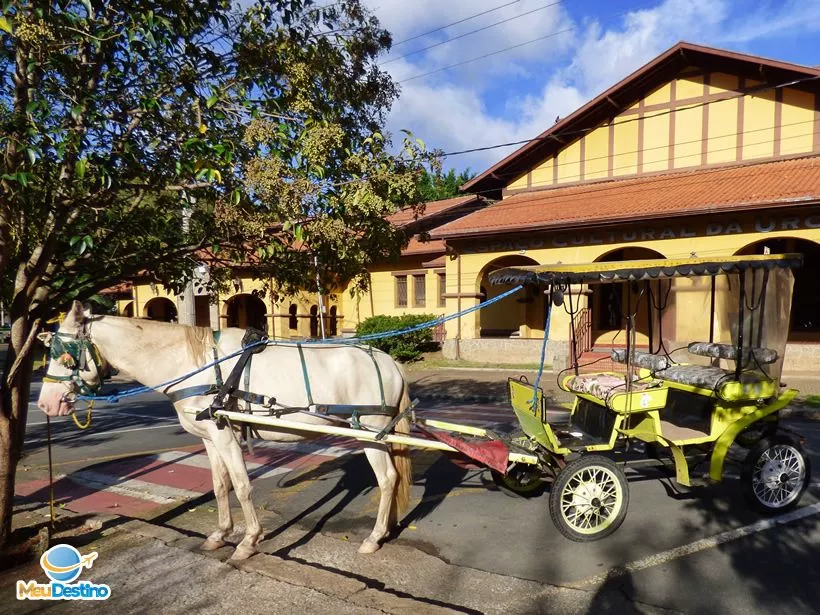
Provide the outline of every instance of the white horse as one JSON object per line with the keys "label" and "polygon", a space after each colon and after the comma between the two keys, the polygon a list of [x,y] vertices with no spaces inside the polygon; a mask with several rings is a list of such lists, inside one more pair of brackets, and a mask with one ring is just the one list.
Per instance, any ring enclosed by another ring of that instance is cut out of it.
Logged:
{"label": "white horse", "polygon": [[[215,343],[211,329],[129,318],[89,315],[76,300],[55,336],[47,332],[39,338],[53,349],[37,406],[50,416],[67,415],[73,411],[75,394],[85,385],[95,390],[100,384],[105,363],[151,387],[185,375],[213,360],[213,347],[221,358],[241,349],[242,329],[224,329]],[[304,363],[315,403],[370,406],[383,404],[404,411],[410,404],[406,381],[399,366],[387,354],[348,345],[322,346],[304,345]],[[203,440],[211,465],[214,491],[218,506],[218,527],[205,541],[202,548],[209,551],[222,547],[233,528],[228,495],[231,485],[241,505],[247,529],[231,558],[244,559],[252,555],[263,532],[252,503],[250,482],[235,429],[220,428],[214,420],[197,420],[183,408],[208,408],[215,396],[200,396],[175,401],[174,405],[183,429]],[[366,442],[363,447],[375,474],[381,494],[375,527],[359,548],[360,553],[373,553],[408,505],[412,471],[406,446]],[[302,360],[295,345],[272,345],[253,357],[248,391],[275,398],[282,408],[309,407]],[[257,431],[263,440],[290,442],[312,437],[308,432],[261,427]],[[172,387],[168,391],[216,382],[215,369],[210,368]],[[390,415],[362,415],[359,422],[366,427],[382,431],[391,421]],[[281,417],[305,423],[328,424],[332,422],[315,413],[287,413]],[[221,362],[222,373],[226,378],[239,357]],[[398,433],[409,433],[409,420],[402,417],[395,428]]]}

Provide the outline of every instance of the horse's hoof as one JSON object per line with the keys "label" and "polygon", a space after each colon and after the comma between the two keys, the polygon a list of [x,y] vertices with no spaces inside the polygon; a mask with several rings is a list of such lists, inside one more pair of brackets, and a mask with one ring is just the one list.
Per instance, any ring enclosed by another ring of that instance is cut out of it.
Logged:
{"label": "horse's hoof", "polygon": [[359,553],[368,554],[376,552],[380,549],[380,544],[369,540],[365,540],[360,546],[358,550]]}
{"label": "horse's hoof", "polygon": [[209,538],[201,545],[200,549],[204,551],[214,551],[224,546],[227,543],[223,540],[216,540]]}
{"label": "horse's hoof", "polygon": [[230,559],[236,561],[246,560],[256,553],[256,548],[241,545],[236,548]]}

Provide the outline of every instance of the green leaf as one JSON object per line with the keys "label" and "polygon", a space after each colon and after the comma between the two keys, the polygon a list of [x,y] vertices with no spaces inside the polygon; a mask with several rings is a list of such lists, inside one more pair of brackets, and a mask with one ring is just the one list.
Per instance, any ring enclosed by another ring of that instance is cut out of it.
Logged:
{"label": "green leaf", "polygon": [[71,115],[75,122],[79,120],[83,111],[83,107],[80,105],[74,105],[71,109]]}
{"label": "green leaf", "polygon": [[86,159],[82,158],[75,163],[75,176],[79,179],[83,179],[86,171]]}
{"label": "green leaf", "polygon": [[82,239],[82,237],[78,235],[76,235],[71,238],[69,242],[70,247],[73,247],[76,243]]}
{"label": "green leaf", "polygon": [[1,16],[0,17],[0,29],[6,32],[10,35],[13,33],[12,28],[10,23],[5,17]]}
{"label": "green leaf", "polygon": [[81,0],[82,3],[86,9],[88,14],[89,19],[90,18],[92,17],[94,13],[91,4],[90,0]]}
{"label": "green leaf", "polygon": [[210,97],[206,100],[206,108],[211,108],[217,103],[219,99],[218,95],[215,94]]}
{"label": "green leaf", "polygon": [[26,150],[25,150],[29,160],[32,165],[36,162],[36,152],[34,149],[30,148],[26,148]]}

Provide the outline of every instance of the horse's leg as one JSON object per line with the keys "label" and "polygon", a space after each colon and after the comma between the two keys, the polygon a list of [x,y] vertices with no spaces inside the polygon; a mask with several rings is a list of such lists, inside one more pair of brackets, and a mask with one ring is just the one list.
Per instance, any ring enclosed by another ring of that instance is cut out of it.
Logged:
{"label": "horse's leg", "polygon": [[233,526],[229,498],[229,491],[231,484],[228,469],[215,447],[209,440],[203,440],[211,466],[214,492],[217,503],[218,517],[218,529],[213,532],[202,545],[202,549],[208,551],[215,550],[225,545],[225,538],[231,533]]}
{"label": "horse's leg", "polygon": [[366,444],[364,447],[365,453],[376,476],[380,491],[380,499],[376,522],[373,530],[359,548],[359,553],[372,553],[380,549],[380,542],[387,534],[389,530],[389,518],[398,476],[397,472],[392,461],[390,452],[385,445]]}
{"label": "horse's leg", "polygon": [[215,429],[211,431],[213,444],[221,459],[227,468],[234,491],[241,505],[246,525],[245,535],[232,556],[234,560],[246,559],[255,553],[255,545],[263,532],[253,504],[251,495],[252,491],[241,448],[231,429]]}

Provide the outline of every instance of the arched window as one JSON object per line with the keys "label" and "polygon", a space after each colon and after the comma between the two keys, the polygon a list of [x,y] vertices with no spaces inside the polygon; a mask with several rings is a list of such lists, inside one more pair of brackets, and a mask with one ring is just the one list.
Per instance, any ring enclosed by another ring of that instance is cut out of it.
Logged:
{"label": "arched window", "polygon": [[289,314],[288,325],[290,330],[298,330],[298,321],[297,314],[298,308],[296,304],[291,304],[289,308]]}
{"label": "arched window", "polygon": [[330,306],[330,336],[337,336],[337,306]]}

